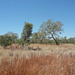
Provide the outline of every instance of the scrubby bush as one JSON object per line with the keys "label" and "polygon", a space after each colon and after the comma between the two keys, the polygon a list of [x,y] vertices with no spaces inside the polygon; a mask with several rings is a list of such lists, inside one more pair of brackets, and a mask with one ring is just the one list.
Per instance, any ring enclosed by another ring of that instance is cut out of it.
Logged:
{"label": "scrubby bush", "polygon": [[75,41],[73,44],[75,45]]}
{"label": "scrubby bush", "polygon": [[0,45],[4,47],[5,47],[12,44],[12,40],[11,36],[3,35],[1,36],[0,37]]}
{"label": "scrubby bush", "polygon": [[12,40],[12,43],[15,43],[18,39],[18,34],[17,33],[9,32],[4,35],[6,36],[10,36]]}

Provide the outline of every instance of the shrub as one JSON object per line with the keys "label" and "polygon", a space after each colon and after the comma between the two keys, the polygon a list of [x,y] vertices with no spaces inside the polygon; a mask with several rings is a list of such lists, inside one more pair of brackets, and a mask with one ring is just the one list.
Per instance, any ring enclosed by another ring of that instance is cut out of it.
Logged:
{"label": "shrub", "polygon": [[75,41],[73,44],[75,45]]}
{"label": "shrub", "polygon": [[5,47],[12,44],[12,40],[11,36],[10,36],[2,35],[4,36],[0,36],[0,45]]}

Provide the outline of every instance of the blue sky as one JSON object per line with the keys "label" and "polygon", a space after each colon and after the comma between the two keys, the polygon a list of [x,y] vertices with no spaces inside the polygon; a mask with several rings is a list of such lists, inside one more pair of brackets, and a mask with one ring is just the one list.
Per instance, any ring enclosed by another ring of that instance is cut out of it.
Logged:
{"label": "blue sky", "polygon": [[33,30],[33,32],[37,32],[39,28],[39,27],[43,22],[44,20],[45,22],[49,19],[54,19],[56,21],[60,21],[64,24],[63,29],[64,27],[64,33],[61,34],[62,37],[67,36],[68,38],[71,37],[75,37],[75,0],[0,0],[0,35],[4,34],[8,32],[11,32],[18,33],[18,34],[20,38],[23,28],[25,20],[27,22],[33,23],[32,24],[34,25]]}

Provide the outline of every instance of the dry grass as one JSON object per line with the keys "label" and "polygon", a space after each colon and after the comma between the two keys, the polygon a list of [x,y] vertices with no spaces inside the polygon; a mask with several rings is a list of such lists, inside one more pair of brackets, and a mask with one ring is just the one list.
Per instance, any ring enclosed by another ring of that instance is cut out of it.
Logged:
{"label": "dry grass", "polygon": [[75,55],[75,45],[69,44],[65,44],[57,46],[56,45],[44,44],[30,44],[29,47],[37,47],[41,48],[40,52],[39,50],[33,51],[35,50],[27,50],[25,47],[24,50],[17,49],[13,50],[8,49],[4,49],[0,47],[0,59],[6,57],[8,57],[12,60],[11,58],[17,57],[26,56],[26,58],[30,58],[33,54],[36,54],[36,56],[41,56],[50,55],[51,53],[58,54],[58,55],[62,53],[63,53],[63,55],[67,54],[67,55],[71,53],[74,55]]}
{"label": "dry grass", "polygon": [[6,58],[2,59],[1,62],[2,64],[0,66],[0,75],[75,75],[75,56],[72,56],[72,54],[66,56],[60,55],[58,58],[57,55],[52,54],[49,56],[44,56],[36,57],[35,54],[32,58],[28,59],[24,58],[26,57],[19,58],[15,58],[12,63],[10,60],[10,62],[6,60],[8,59]]}
{"label": "dry grass", "polygon": [[13,50],[7,49],[2,49],[4,48],[0,47],[0,75],[75,75],[75,45],[69,44],[65,44],[57,46],[56,45],[44,44],[30,44],[29,47],[38,47],[42,49],[40,51],[36,50],[37,51],[31,50],[27,50],[25,47],[24,50],[17,49]]}
{"label": "dry grass", "polygon": [[57,46],[56,45],[44,44],[30,44],[29,47],[38,47],[42,49],[40,51],[36,50],[37,51],[31,50],[27,50],[25,47],[24,50],[17,49],[13,50],[9,49],[2,49],[4,48],[0,47],[0,62],[2,58],[3,60],[3,58],[7,57],[12,60],[15,58],[13,57],[20,57],[25,56],[26,58],[30,58],[30,57],[34,55],[32,54],[36,54],[36,56],[46,56],[52,54],[50,53],[57,54],[59,56],[62,52],[63,55],[67,55],[65,54],[69,55],[71,52],[73,56],[74,54],[75,56],[75,45],[69,44],[65,44]]}

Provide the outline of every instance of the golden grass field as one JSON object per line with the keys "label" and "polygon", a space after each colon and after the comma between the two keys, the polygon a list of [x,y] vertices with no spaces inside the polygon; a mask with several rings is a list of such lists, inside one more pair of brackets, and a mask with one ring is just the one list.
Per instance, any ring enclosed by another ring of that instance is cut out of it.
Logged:
{"label": "golden grass field", "polygon": [[57,54],[58,54],[58,55],[62,53],[63,55],[73,53],[71,54],[75,54],[75,45],[71,44],[64,44],[57,46],[57,45],[43,44],[29,44],[31,45],[27,46],[33,48],[31,47],[36,48],[38,47],[42,49],[40,50],[28,50],[28,49],[26,45],[25,47],[22,51],[22,49],[13,49],[15,50],[11,49],[13,50],[9,49],[5,49],[0,47],[0,59],[4,57],[12,58],[16,56],[17,57],[26,56],[28,58],[34,54],[36,54],[36,56],[49,55],[52,53]]}
{"label": "golden grass field", "polygon": [[[8,48],[10,49],[5,49],[1,47],[0,48],[0,75],[75,75],[75,45],[71,44],[60,44],[59,46],[55,45],[45,44],[31,44],[27,47],[26,45],[24,48],[25,49],[18,49],[20,48],[13,49],[15,50]],[[35,49],[39,47],[42,50],[28,50],[28,47]]]}

